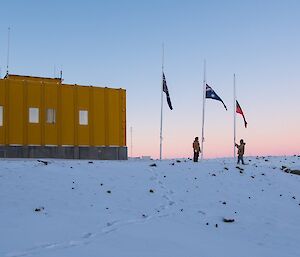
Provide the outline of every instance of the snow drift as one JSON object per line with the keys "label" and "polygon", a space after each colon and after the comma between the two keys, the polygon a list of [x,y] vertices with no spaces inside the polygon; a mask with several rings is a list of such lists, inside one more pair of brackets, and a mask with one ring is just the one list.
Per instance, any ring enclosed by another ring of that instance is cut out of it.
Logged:
{"label": "snow drift", "polygon": [[260,157],[246,158],[249,165],[236,167],[232,159],[205,160],[201,163],[194,163],[187,159],[158,161],[144,160],[118,161],[41,160],[0,160],[0,256],[11,257],[23,256],[104,257],[188,256],[227,257],[284,257],[300,256],[300,249],[298,239],[300,232],[300,176],[283,172],[282,166],[295,169],[300,167],[300,156],[290,157]]}

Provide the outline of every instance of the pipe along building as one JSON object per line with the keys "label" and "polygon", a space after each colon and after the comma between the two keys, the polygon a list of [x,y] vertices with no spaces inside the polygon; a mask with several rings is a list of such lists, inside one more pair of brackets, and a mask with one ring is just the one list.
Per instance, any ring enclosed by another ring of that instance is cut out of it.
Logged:
{"label": "pipe along building", "polygon": [[108,159],[127,160],[126,133],[126,91],[122,89],[102,88],[98,87],[62,84],[62,80],[58,78],[48,78],[13,75],[7,74],[0,82],[0,157],[9,158],[56,158],[79,159]]}

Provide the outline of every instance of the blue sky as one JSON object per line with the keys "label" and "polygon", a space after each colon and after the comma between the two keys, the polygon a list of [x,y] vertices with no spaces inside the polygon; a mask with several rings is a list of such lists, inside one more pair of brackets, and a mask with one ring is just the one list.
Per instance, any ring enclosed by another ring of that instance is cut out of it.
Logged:
{"label": "blue sky", "polygon": [[160,94],[161,80],[161,44],[165,43],[165,72],[174,109],[172,112],[164,107],[164,157],[190,156],[192,139],[201,134],[203,59],[207,60],[207,80],[230,109],[226,113],[218,102],[208,100],[206,107],[206,129],[205,156],[210,157],[232,155],[232,81],[233,73],[237,73],[237,97],[248,119],[249,127],[246,131],[243,127],[242,119],[238,116],[238,137],[243,137],[247,143],[247,154],[292,154],[299,150],[300,137],[298,132],[300,124],[298,99],[299,95],[300,39],[299,33],[300,21],[300,2],[291,0],[284,1],[103,1],[18,1],[12,0],[1,3],[0,32],[0,64],[2,76],[6,71],[7,27],[11,27],[10,73],[51,77],[62,68],[65,82],[87,85],[121,87],[127,89],[127,128],[133,127],[134,154],[157,156],[159,149]]}

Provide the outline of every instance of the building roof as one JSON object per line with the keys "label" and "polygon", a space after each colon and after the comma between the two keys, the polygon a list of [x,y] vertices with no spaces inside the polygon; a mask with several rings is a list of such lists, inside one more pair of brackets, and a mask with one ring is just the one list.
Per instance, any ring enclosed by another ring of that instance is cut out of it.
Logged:
{"label": "building roof", "polygon": [[125,89],[119,88],[113,88],[105,86],[100,86],[86,85],[70,84],[63,84],[63,79],[59,78],[40,77],[34,76],[27,76],[11,74],[6,74],[4,78],[3,77],[4,81],[6,79],[10,80],[15,81],[41,82],[59,85],[64,86],[73,86],[84,87],[103,88],[107,88],[115,90],[121,90],[119,89],[126,91]]}
{"label": "building roof", "polygon": [[5,75],[4,79],[21,80],[28,80],[35,81],[52,82],[61,83],[62,81],[62,79],[60,78],[53,78],[41,77],[31,76],[27,76],[11,74],[6,74],[6,77]]}

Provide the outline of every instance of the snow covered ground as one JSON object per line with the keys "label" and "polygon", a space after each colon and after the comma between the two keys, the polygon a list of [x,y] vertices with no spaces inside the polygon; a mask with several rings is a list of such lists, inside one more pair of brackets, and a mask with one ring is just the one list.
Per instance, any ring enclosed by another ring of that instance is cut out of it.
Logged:
{"label": "snow covered ground", "polygon": [[[232,159],[205,160],[201,163],[194,163],[189,160],[175,160],[153,161],[149,160],[109,161],[61,160],[49,160],[48,166],[36,160],[21,159],[15,160],[0,160],[0,257],[36,256],[43,257],[156,257],[160,256],[181,257],[300,257],[300,176],[286,173],[279,169],[283,166],[296,169],[300,169],[300,156],[291,157],[274,157],[246,158],[249,165],[239,166],[245,170],[237,169]],[[224,218],[235,222],[223,222]],[[158,166],[149,166],[154,163]]]}

